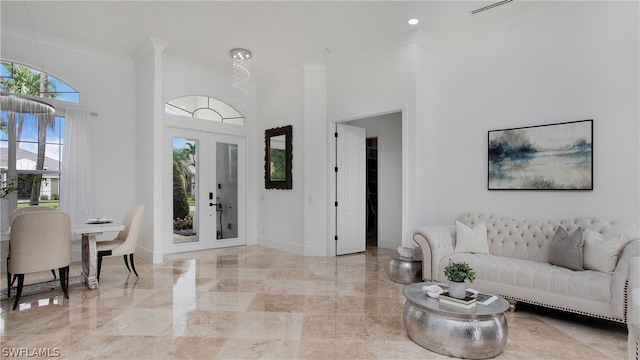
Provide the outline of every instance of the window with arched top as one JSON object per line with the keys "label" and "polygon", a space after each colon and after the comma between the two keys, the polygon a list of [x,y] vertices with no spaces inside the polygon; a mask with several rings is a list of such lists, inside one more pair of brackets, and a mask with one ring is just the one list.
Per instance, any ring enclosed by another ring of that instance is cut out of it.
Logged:
{"label": "window with arched top", "polygon": [[65,128],[64,106],[56,110],[50,100],[74,103],[79,103],[80,93],[67,83],[45,72],[12,61],[0,60],[0,198],[9,198],[10,208],[39,204],[59,209],[60,190],[63,179],[61,170],[64,166],[62,158]]}
{"label": "window with arched top", "polygon": [[166,102],[165,107],[165,113],[213,121],[240,126],[244,126],[245,122],[244,116],[234,108],[228,104],[215,98],[204,96],[184,96]]}

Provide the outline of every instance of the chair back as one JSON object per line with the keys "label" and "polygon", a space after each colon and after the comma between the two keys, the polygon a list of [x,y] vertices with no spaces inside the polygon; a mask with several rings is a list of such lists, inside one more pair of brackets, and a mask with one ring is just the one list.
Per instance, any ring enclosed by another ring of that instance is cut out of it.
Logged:
{"label": "chair back", "polygon": [[112,250],[112,255],[125,255],[134,253],[142,222],[145,205],[136,205],[126,214],[123,223],[125,225],[125,229],[119,232],[119,233],[115,240],[123,241],[124,243],[118,247]]}
{"label": "chair back", "polygon": [[8,271],[14,274],[23,274],[54,269],[68,266],[71,261],[71,223],[70,218],[66,213],[58,211],[37,211],[22,214],[15,217],[11,226],[10,238],[11,254]]}
{"label": "chair back", "polygon": [[30,206],[19,208],[13,210],[10,216],[10,220],[9,224],[11,225],[16,217],[25,213],[31,212],[44,211],[59,211],[51,207],[46,206],[42,206],[36,205],[38,206]]}

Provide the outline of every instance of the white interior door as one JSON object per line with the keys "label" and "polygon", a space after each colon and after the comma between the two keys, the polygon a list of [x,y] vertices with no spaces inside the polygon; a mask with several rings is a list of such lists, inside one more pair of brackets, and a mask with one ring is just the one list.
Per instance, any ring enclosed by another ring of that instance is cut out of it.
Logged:
{"label": "white interior door", "polygon": [[366,217],[366,199],[365,178],[366,164],[365,160],[366,138],[366,129],[342,124],[337,124],[338,139],[336,143],[337,165],[338,169],[336,194],[338,204],[336,208],[337,234],[337,243],[336,254],[340,255],[365,251],[366,245],[365,221]]}
{"label": "white interior door", "polygon": [[239,137],[186,130],[175,129],[169,132],[168,141],[171,152],[167,161],[169,170],[164,175],[173,180],[167,182],[171,188],[166,188],[168,209],[166,216],[167,222],[172,222],[167,241],[167,253],[182,252],[241,245],[245,245],[245,204],[244,139]]}

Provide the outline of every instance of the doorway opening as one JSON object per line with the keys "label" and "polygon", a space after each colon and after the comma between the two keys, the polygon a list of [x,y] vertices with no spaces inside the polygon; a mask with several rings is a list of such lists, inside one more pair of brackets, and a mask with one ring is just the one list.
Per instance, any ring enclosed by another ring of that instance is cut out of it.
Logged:
{"label": "doorway opening", "polygon": [[378,169],[378,158],[377,153],[378,145],[378,138],[376,137],[366,139],[366,154],[367,158],[366,165],[366,178],[367,200],[366,242],[366,246],[378,246],[378,183],[377,181],[378,177],[377,171]]}
{"label": "doorway opening", "polygon": [[336,221],[336,255],[365,251],[366,247],[378,247],[388,249],[394,249],[401,245],[403,230],[403,153],[404,155],[402,116],[401,112],[390,113],[358,119],[336,124],[336,198]]}

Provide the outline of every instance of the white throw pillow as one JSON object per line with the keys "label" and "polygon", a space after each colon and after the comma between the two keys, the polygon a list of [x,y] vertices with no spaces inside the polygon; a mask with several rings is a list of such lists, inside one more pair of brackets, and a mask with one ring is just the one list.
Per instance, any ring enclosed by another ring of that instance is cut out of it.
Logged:
{"label": "white throw pillow", "polygon": [[456,220],[456,245],[454,251],[456,253],[482,253],[489,254],[489,250],[488,243],[486,223],[485,222],[481,222],[475,225],[472,229],[466,225]]}
{"label": "white throw pillow", "polygon": [[586,229],[583,234],[585,242],[584,249],[584,269],[589,270],[594,270],[611,274],[615,269],[620,254],[624,247],[629,242],[624,234],[620,234],[611,238],[606,239],[599,233]]}

